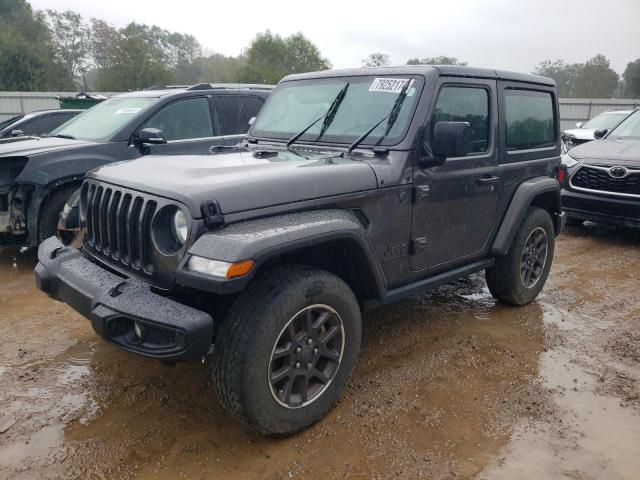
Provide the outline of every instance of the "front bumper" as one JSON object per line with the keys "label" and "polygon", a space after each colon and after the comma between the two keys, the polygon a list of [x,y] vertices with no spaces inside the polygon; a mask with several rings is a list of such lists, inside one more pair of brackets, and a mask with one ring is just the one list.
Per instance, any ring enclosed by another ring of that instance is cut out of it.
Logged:
{"label": "front bumper", "polygon": [[[36,283],[39,289],[55,299],[66,303],[90,320],[96,333],[106,340],[124,350],[168,362],[182,361],[206,355],[212,343],[213,333],[213,318],[208,314],[152,292],[148,285],[135,280],[123,278],[93,263],[73,247],[66,247],[54,236],[41,243],[38,252],[38,263],[35,269]],[[133,328],[136,322],[142,335],[138,336]]]}
{"label": "front bumper", "polygon": [[562,206],[563,210],[569,217],[601,223],[620,225],[629,227],[640,228],[640,199],[623,198],[605,194],[600,195],[578,192],[562,189]]}

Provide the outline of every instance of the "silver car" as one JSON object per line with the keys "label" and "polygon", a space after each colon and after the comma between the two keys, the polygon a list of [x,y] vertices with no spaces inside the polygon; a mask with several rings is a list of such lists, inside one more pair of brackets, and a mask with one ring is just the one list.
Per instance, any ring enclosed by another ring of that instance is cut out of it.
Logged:
{"label": "silver car", "polygon": [[590,141],[595,139],[594,131],[601,130],[606,130],[605,134],[609,131],[618,126],[625,118],[631,114],[633,110],[614,110],[604,112],[591,119],[584,123],[580,122],[576,124],[576,128],[562,131],[562,148],[564,153],[576,146]]}

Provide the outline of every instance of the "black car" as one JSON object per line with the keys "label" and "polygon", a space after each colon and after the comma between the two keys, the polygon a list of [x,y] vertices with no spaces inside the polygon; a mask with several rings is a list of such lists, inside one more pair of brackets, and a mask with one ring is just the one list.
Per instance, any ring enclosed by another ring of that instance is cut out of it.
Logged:
{"label": "black car", "polygon": [[574,225],[580,224],[587,220],[599,223],[615,224],[632,227],[640,227],[640,109],[637,109],[618,126],[608,133],[604,131],[596,131],[596,135],[599,139],[571,149],[563,158],[563,163],[567,170],[567,180],[563,185],[562,197],[563,208],[567,215],[567,223]]}
{"label": "black car", "polygon": [[101,167],[89,173],[79,193],[83,251],[63,245],[55,236],[40,245],[35,278],[39,288],[88,317],[98,335],[122,349],[169,363],[212,355],[215,386],[222,404],[248,426],[266,434],[291,434],[319,420],[341,396],[359,354],[362,312],[484,269],[490,293],[507,304],[522,305],[534,300],[545,284],[553,259],[555,239],[563,224],[557,174],[560,164],[560,138],[556,90],[553,80],[538,76],[464,67],[407,66],[310,73],[283,78],[254,122],[244,143],[211,156],[179,156],[148,158]]}
{"label": "black car", "polygon": [[189,87],[171,88],[161,87],[115,96],[85,111],[55,130],[48,137],[0,145],[0,242],[22,245],[36,245],[46,238],[56,233],[59,214],[68,198],[78,189],[86,172],[104,164],[151,155],[206,154],[212,146],[231,146],[241,140],[249,126],[249,120],[257,114],[272,89],[270,86],[234,84],[199,84]]}
{"label": "black car", "polygon": [[78,109],[68,109],[62,110],[44,110],[18,115],[0,122],[0,139],[4,139],[20,137],[38,137],[45,136],[63,124],[83,111]]}

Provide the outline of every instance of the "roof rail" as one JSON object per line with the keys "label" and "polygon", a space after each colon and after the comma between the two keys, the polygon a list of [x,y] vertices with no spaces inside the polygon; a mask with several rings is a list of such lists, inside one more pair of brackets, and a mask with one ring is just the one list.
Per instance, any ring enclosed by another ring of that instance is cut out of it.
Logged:
{"label": "roof rail", "polygon": [[191,87],[188,85],[162,85],[158,84],[145,89],[145,91],[159,90],[178,89],[187,89]]}
{"label": "roof rail", "polygon": [[191,86],[186,89],[188,91],[205,90],[209,90],[213,87],[210,83],[200,83]]}

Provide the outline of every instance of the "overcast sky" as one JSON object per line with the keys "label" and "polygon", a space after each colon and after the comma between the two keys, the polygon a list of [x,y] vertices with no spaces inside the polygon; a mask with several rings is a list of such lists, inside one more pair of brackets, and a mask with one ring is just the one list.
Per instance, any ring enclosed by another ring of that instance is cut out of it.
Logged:
{"label": "overcast sky", "polygon": [[471,66],[505,69],[529,72],[542,60],[561,58],[568,62],[582,62],[598,53],[606,55],[617,73],[622,73],[628,62],[640,57],[640,0],[453,0],[433,2],[426,0],[371,2],[352,2],[348,0],[242,1],[185,0],[177,1],[145,0],[110,0],[98,3],[84,0],[28,0],[36,9],[74,10],[89,18],[101,18],[120,27],[132,21],[157,25],[168,30],[193,34],[206,49],[228,55],[238,55],[249,43],[256,33],[267,29],[285,36],[300,31],[315,43],[335,68],[360,66],[369,53],[379,51],[389,54],[393,64],[404,64],[408,58],[442,55],[454,56],[469,62]]}

